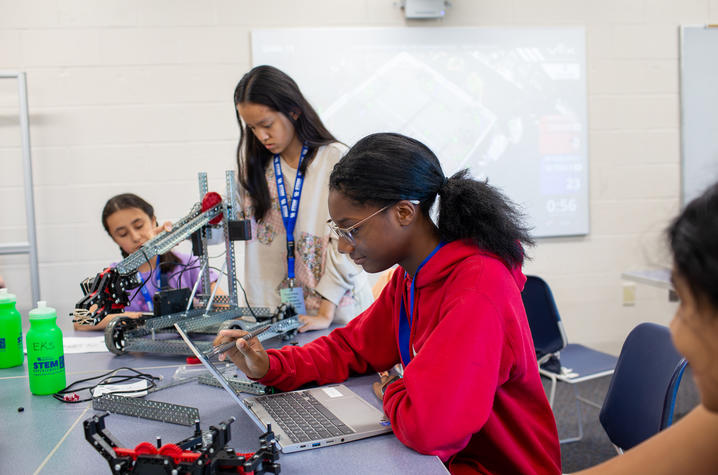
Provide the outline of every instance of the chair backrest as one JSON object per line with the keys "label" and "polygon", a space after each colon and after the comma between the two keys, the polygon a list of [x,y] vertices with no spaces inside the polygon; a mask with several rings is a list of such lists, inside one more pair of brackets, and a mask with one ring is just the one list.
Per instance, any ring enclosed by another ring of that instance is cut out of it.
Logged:
{"label": "chair backrest", "polygon": [[529,324],[538,358],[540,359],[545,355],[556,353],[566,346],[567,340],[553,295],[547,283],[539,277],[528,275],[526,283],[522,292],[522,297]]}
{"label": "chair backrest", "polygon": [[677,390],[687,362],[675,348],[672,342],[670,332],[667,327],[651,323],[641,323],[630,332],[624,343],[599,416],[600,421],[612,443],[622,450],[627,450],[667,427],[672,423],[672,419]]}

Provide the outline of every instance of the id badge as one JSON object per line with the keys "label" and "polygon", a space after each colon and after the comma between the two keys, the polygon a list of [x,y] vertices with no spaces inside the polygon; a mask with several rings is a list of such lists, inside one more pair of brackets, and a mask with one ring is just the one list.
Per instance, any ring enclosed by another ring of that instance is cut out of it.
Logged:
{"label": "id badge", "polygon": [[306,314],[305,302],[304,299],[303,290],[301,286],[297,287],[289,287],[280,289],[280,298],[282,303],[292,305],[297,313],[298,314]]}

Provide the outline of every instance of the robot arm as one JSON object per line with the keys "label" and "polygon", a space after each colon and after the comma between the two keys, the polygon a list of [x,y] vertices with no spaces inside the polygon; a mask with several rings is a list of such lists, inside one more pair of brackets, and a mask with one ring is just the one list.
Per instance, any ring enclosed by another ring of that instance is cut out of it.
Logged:
{"label": "robot arm", "polygon": [[181,242],[206,225],[215,225],[219,223],[226,205],[218,193],[210,192],[205,195],[201,203],[196,203],[188,214],[173,224],[171,232],[163,231],[147,242],[139,249],[124,259],[114,267],[108,267],[94,277],[86,279],[81,285],[85,294],[76,305],[74,313],[74,321],[84,325],[95,325],[110,313],[121,313],[129,302],[126,291],[138,287],[141,283],[137,273],[140,266],[155,257],[169,251]]}

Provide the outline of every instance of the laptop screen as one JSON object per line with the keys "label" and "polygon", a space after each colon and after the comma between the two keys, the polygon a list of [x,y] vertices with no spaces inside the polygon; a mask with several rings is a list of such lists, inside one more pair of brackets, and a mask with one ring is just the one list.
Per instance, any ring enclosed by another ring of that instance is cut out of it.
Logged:
{"label": "laptop screen", "polygon": [[180,336],[199,360],[216,379],[220,384],[233,398],[252,419],[256,423],[263,428],[264,426],[256,417],[245,405],[242,400],[231,387],[228,381],[222,372],[218,370],[210,360],[190,339],[184,330],[180,326],[179,324],[175,323],[174,326]]}

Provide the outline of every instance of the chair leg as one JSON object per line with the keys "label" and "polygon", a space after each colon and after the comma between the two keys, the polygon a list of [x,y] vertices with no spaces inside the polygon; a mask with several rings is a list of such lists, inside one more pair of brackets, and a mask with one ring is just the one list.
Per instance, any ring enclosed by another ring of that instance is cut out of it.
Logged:
{"label": "chair leg", "polygon": [[553,409],[554,402],[557,383],[557,379],[553,376],[550,377],[551,381],[551,385],[549,399],[549,403],[551,408]]}
{"label": "chair leg", "polygon": [[577,396],[577,399],[586,404],[596,408],[600,410],[602,407],[602,405],[588,399],[584,398],[581,396]]}
{"label": "chair leg", "polygon": [[579,441],[583,438],[582,415],[581,407],[580,405],[583,398],[579,397],[575,383],[572,385],[574,392],[576,404],[577,413],[578,431],[578,436],[572,437],[558,440],[560,444],[571,443]]}

